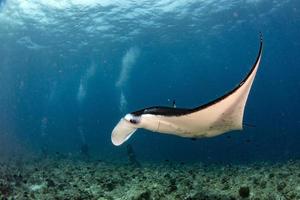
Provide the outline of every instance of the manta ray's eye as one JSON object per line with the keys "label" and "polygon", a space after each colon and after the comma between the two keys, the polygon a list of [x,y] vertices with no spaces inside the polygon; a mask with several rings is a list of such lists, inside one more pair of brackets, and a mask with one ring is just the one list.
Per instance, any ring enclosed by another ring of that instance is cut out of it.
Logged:
{"label": "manta ray's eye", "polygon": [[138,124],[140,122],[140,118],[141,117],[132,115],[129,121],[130,121],[130,123],[134,124]]}
{"label": "manta ray's eye", "polygon": [[134,119],[130,119],[130,122],[134,124],[137,124],[138,122],[138,120]]}
{"label": "manta ray's eye", "polygon": [[131,114],[127,114],[124,118],[129,122],[133,124],[138,124],[140,121],[140,116],[136,116]]}

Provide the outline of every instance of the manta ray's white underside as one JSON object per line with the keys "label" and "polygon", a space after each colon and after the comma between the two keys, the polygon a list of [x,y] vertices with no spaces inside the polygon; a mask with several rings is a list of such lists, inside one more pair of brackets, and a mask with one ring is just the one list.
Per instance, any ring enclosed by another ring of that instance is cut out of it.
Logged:
{"label": "manta ray's white underside", "polygon": [[241,83],[228,93],[217,99],[206,104],[193,109],[183,109],[163,107],[152,107],[144,109],[128,114],[123,118],[120,121],[113,130],[111,139],[114,145],[120,145],[126,141],[138,128],[143,128],[151,131],[175,135],[183,137],[197,138],[206,137],[211,137],[219,135],[232,130],[241,130],[243,127],[243,120],[244,110],[249,93],[261,60],[262,48],[262,39],[261,37],[260,47],[258,55],[255,63],[248,74]]}

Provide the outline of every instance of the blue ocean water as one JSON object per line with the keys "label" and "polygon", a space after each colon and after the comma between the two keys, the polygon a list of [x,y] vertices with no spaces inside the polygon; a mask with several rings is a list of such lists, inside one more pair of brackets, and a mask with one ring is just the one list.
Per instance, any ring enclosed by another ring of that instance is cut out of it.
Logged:
{"label": "blue ocean water", "polygon": [[[51,154],[59,152],[69,155],[77,155],[82,145],[87,144],[91,153],[94,158],[118,161],[126,160],[126,145],[131,144],[139,160],[152,161],[168,160],[198,162],[244,162],[262,160],[270,161],[277,160],[300,159],[300,120],[299,116],[300,88],[299,70],[300,58],[300,3],[296,0],[229,0],[225,1],[209,0],[181,0],[177,1],[161,0],[148,1],[68,0],[57,1],[51,0],[7,0],[0,2],[0,147],[3,156],[29,153],[38,154],[45,150]],[[113,146],[110,139],[112,130],[121,117],[127,113],[146,107],[158,105],[171,106],[174,98],[178,107],[192,108],[218,97],[231,89],[244,77],[255,61],[259,45],[259,32],[263,32],[264,42],[264,49],[261,66],[258,72],[246,106],[244,121],[255,126],[232,132],[213,138],[194,141],[187,139],[140,130],[125,144],[119,147]]]}

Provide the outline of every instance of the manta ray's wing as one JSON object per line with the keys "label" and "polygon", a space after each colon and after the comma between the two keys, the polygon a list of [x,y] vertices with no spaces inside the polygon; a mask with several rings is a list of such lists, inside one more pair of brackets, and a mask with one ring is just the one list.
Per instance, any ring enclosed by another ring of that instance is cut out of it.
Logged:
{"label": "manta ray's wing", "polygon": [[263,43],[261,37],[259,52],[255,62],[249,73],[247,75],[235,88],[224,95],[208,103],[193,109],[187,114],[184,114],[180,116],[168,117],[162,117],[161,123],[172,125],[179,130],[174,129],[173,134],[185,137],[212,137],[233,130],[241,130],[243,127],[243,120],[244,110],[249,93],[257,71],[261,60],[262,51]]}
{"label": "manta ray's wing", "polygon": [[230,130],[241,130],[243,127],[243,119],[244,111],[247,99],[261,60],[263,44],[262,37],[261,38],[259,51],[255,62],[253,66],[250,71],[244,79],[240,84],[228,93],[221,97],[207,104],[195,109],[196,110],[202,110],[198,113],[196,112],[190,115],[204,115],[206,120],[212,122],[210,128],[215,130],[210,132],[208,136],[214,136]]}

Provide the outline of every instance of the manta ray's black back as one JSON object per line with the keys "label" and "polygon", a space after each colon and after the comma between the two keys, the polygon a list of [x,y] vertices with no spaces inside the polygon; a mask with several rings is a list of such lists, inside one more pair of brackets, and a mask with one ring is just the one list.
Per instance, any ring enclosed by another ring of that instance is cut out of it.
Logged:
{"label": "manta ray's black back", "polygon": [[165,116],[178,116],[190,113],[191,111],[191,109],[180,108],[168,107],[161,106],[157,106],[155,107],[151,107],[139,110],[131,113],[132,115],[136,116],[140,116],[143,114],[162,115]]}

